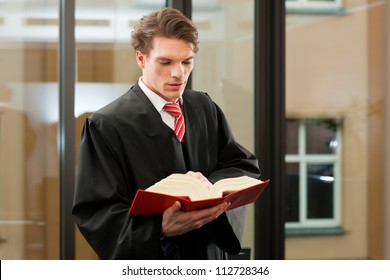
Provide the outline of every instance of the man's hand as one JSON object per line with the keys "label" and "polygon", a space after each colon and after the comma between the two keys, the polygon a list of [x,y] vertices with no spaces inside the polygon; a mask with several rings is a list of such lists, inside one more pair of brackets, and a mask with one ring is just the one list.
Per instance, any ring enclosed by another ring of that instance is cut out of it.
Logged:
{"label": "man's hand", "polygon": [[202,182],[207,186],[209,190],[214,186],[212,184],[202,173],[198,172],[189,171],[185,174],[187,175],[195,178],[201,181]]}
{"label": "man's hand", "polygon": [[162,228],[162,235],[166,237],[175,236],[183,234],[192,230],[197,229],[219,217],[223,213],[227,210],[231,203],[225,202],[213,207],[201,210],[195,211],[184,212],[180,210],[181,206],[179,201],[177,201],[163,213]]}

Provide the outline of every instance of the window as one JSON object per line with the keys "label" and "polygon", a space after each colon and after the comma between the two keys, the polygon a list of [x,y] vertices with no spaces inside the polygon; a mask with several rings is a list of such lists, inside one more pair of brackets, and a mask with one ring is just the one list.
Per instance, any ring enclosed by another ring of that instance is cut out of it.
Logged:
{"label": "window", "polygon": [[337,11],[341,9],[342,7],[342,0],[286,0],[285,2],[287,11],[292,12],[298,11],[321,12],[326,12]]}
{"label": "window", "polygon": [[286,229],[301,228],[319,228],[338,227],[340,223],[340,191],[341,135],[341,121],[337,119],[288,119],[286,126],[286,169],[287,173],[286,208]]}

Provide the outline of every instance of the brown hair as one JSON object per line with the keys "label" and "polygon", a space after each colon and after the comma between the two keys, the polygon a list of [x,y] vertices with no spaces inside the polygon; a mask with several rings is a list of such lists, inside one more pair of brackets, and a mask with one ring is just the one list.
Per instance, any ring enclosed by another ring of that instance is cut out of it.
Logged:
{"label": "brown hair", "polygon": [[155,36],[159,36],[184,40],[193,44],[195,54],[199,50],[198,32],[193,23],[178,10],[171,8],[163,8],[142,17],[135,26],[131,34],[131,44],[135,51],[137,50],[146,55],[148,54],[152,47],[152,40]]}

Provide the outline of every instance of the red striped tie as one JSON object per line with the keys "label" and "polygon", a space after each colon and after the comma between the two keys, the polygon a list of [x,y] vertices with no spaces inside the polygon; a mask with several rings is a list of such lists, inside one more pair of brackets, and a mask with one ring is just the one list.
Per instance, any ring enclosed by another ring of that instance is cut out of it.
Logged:
{"label": "red striped tie", "polygon": [[164,110],[170,114],[175,118],[175,122],[174,131],[176,134],[180,142],[183,142],[184,140],[185,127],[184,118],[179,104],[178,101],[174,103],[168,103],[164,106]]}

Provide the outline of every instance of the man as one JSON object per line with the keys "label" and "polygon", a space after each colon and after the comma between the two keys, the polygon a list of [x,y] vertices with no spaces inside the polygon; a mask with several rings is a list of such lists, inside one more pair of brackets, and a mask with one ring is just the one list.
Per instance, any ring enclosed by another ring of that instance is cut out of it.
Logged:
{"label": "man", "polygon": [[[255,157],[235,141],[222,111],[205,93],[185,89],[186,83],[193,68],[194,58],[198,48],[198,33],[192,22],[175,9],[165,8],[142,17],[132,32],[131,43],[135,50],[136,60],[142,71],[142,77],[126,94],[94,113],[85,123],[81,140],[77,181],[73,210],[75,220],[81,232],[100,258],[105,259],[226,259],[227,254],[237,254],[241,251],[240,240],[243,208],[226,212],[227,203],[199,211],[185,212],[180,211],[180,203],[176,202],[161,215],[131,215],[127,213],[138,189],[144,189],[173,173],[185,173],[203,180],[208,186],[223,178],[245,175],[259,179],[260,173]],[[178,130],[181,135],[175,135],[175,117],[164,107],[167,103],[171,105],[180,104],[178,111],[183,111],[184,121]]]}

